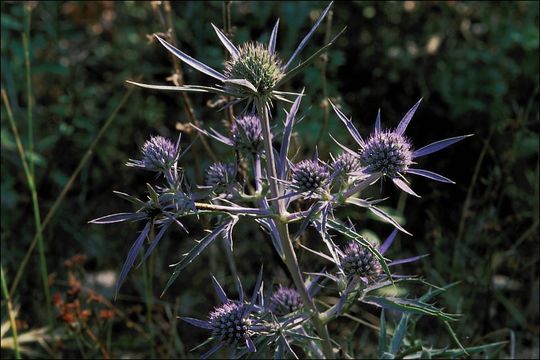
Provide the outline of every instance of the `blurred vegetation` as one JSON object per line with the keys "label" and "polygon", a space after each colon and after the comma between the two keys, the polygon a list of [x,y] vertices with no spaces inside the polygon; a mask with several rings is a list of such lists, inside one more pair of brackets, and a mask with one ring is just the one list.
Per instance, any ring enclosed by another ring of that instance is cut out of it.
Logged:
{"label": "blurred vegetation", "polygon": [[[462,281],[439,300],[449,311],[465,314],[454,327],[466,347],[493,341],[510,340],[499,356],[538,357],[539,315],[539,256],[538,233],[539,211],[539,56],[539,2],[404,2],[336,2],[331,25],[332,33],[348,28],[328,54],[292,82],[291,89],[307,87],[302,109],[307,116],[298,127],[295,142],[302,150],[300,157],[309,155],[317,143],[322,158],[338,151],[329,134],[352,146],[352,140],[328,109],[327,96],[340,103],[365,135],[373,125],[377,109],[381,108],[383,126],[395,126],[403,114],[421,96],[424,100],[407,133],[418,147],[442,138],[471,133],[474,137],[422,161],[423,167],[454,179],[454,186],[415,179],[414,186],[423,197],[412,202],[386,184],[382,193],[391,197],[385,203],[415,236],[401,236],[392,251],[401,256],[422,253],[431,254],[415,268],[406,268],[439,285]],[[130,205],[112,194],[112,189],[140,195],[153,176],[124,167],[125,161],[138,157],[138,148],[151,133],[173,137],[188,121],[180,95],[136,89],[97,144],[90,161],[85,164],[44,232],[45,251],[56,320],[54,328],[40,331],[47,323],[37,252],[33,254],[11,299],[16,307],[19,333],[31,332],[32,340],[24,345],[30,356],[194,357],[189,350],[204,339],[205,333],[175,320],[178,314],[203,318],[215,302],[209,283],[209,269],[231,286],[232,279],[218,243],[211,247],[162,298],[158,298],[170,274],[169,268],[201,233],[204,225],[192,219],[186,223],[191,233],[170,232],[149,265],[131,273],[119,299],[113,303],[111,282],[136,235],[137,225],[127,224],[105,227],[87,225],[88,220],[110,213],[129,211]],[[22,33],[29,26],[33,136],[33,151],[26,153],[34,163],[41,218],[45,217],[93,140],[127,91],[125,80],[141,78],[149,83],[165,83],[172,70],[168,54],[147,35],[167,31],[165,4],[158,2],[1,2],[1,77],[24,147],[29,150],[28,106]],[[10,287],[36,232],[32,212],[32,202],[5,108],[2,102],[1,147],[1,263]],[[233,40],[267,39],[276,18],[281,18],[277,49],[286,59],[320,13],[324,2],[234,2],[230,5]],[[170,13],[181,49],[217,69],[222,66],[224,53],[209,23],[223,26],[223,2],[174,2]],[[260,262],[265,264],[267,278],[286,281],[285,272],[264,235],[246,223],[235,230],[235,258],[243,281],[252,285]],[[217,99],[201,95],[189,95],[197,117],[205,126],[221,127],[226,114],[208,106]],[[423,318],[416,329],[427,342],[442,347],[452,343],[443,325]],[[199,140],[185,162],[187,172],[196,179],[209,161]],[[361,326],[357,333],[358,356],[372,355],[377,333]],[[372,233],[384,238],[390,228],[352,212],[343,214],[365,223]],[[186,84],[207,84],[210,80],[192,69],[183,66]],[[322,26],[302,55],[311,54],[324,40],[326,26]],[[354,322],[344,319],[333,325],[331,332],[346,333],[355,329]],[[375,324],[379,321],[367,308],[358,308],[358,317]],[[2,301],[2,324],[8,319],[6,304]],[[2,340],[2,356],[13,356]],[[226,150],[211,142],[217,154]]]}

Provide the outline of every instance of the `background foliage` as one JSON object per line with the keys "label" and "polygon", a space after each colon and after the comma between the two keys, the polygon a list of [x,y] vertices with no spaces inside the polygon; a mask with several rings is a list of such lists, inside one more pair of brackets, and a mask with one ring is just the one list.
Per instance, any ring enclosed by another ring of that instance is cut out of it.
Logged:
{"label": "background foliage", "polygon": [[[308,87],[302,110],[307,115],[297,129],[296,144],[301,150],[299,157],[307,157],[317,143],[322,158],[338,151],[328,133],[352,146],[351,140],[333,114],[327,115],[327,96],[341,104],[364,134],[370,130],[380,106],[384,125],[393,126],[420,96],[425,99],[407,133],[418,146],[450,136],[472,133],[476,136],[423,161],[424,167],[451,177],[458,184],[452,187],[418,179],[414,186],[423,197],[413,202],[387,185],[382,190],[391,197],[386,203],[415,237],[401,236],[393,251],[406,254],[430,253],[414,270],[438,285],[462,280],[440,300],[449,311],[465,314],[455,327],[464,344],[471,346],[489,341],[511,340],[499,356],[538,357],[539,313],[539,248],[538,244],[539,194],[538,32],[539,10],[538,2],[405,2],[337,2],[333,8],[332,33],[347,25],[346,31],[329,52],[326,66],[323,58],[294,81],[291,88]],[[138,155],[138,148],[151,133],[173,137],[188,121],[178,94],[134,90],[80,173],[43,235],[57,321],[47,335],[35,335],[36,339],[45,338],[47,346],[27,345],[38,356],[105,356],[190,356],[189,349],[206,335],[176,321],[176,314],[204,317],[214,300],[209,284],[209,269],[228,285],[233,283],[218,243],[201,256],[162,298],[158,298],[170,274],[169,268],[201,233],[204,225],[192,220],[189,235],[174,231],[161,244],[149,266],[131,273],[117,302],[83,300],[79,306],[91,312],[78,315],[98,340],[65,319],[66,311],[57,301],[71,302],[67,293],[79,284],[86,297],[90,291],[111,299],[111,281],[139,229],[128,224],[103,228],[86,222],[104,214],[129,210],[129,204],[111,194],[113,189],[142,194],[152,175],[128,169],[122,164]],[[1,2],[1,36],[2,88],[6,90],[24,146],[28,146],[27,107],[24,53],[21,35],[29,18],[34,151],[28,154],[33,159],[42,219],[53,204],[96,135],[126,92],[125,80],[141,77],[147,82],[163,84],[172,71],[167,52],[146,35],[167,30],[162,24],[163,3],[127,2]],[[2,265],[10,285],[35,234],[31,200],[3,103],[1,134],[1,239]],[[286,58],[325,5],[321,2],[232,2],[230,9],[235,42],[267,38],[274,22],[279,16],[281,25],[277,48]],[[215,68],[221,68],[224,53],[209,23],[223,27],[223,2],[181,2],[172,4],[172,16],[180,48]],[[286,273],[261,232],[247,223],[235,230],[235,259],[245,283],[253,284],[260,262],[276,281],[286,281]],[[20,333],[46,326],[45,301],[38,273],[38,256],[34,253],[11,300],[18,306]],[[218,99],[191,95],[197,118],[206,126],[222,127],[225,114],[210,106]],[[416,325],[420,336],[439,347],[451,343],[443,326],[425,318]],[[184,163],[190,176],[198,179],[208,160],[199,141]],[[376,333],[361,325],[356,334],[359,356],[373,353]],[[346,214],[374,231],[366,236],[386,236],[389,227],[353,212]],[[184,66],[186,82],[193,84],[209,83],[208,79]],[[343,319],[330,332],[348,333],[356,328],[354,320]],[[372,324],[379,324],[368,308],[358,308],[358,317]],[[310,53],[324,41],[324,25],[304,53]],[[212,143],[220,158],[233,155]],[[2,323],[8,318],[2,303]],[[12,353],[2,345],[2,356]]]}

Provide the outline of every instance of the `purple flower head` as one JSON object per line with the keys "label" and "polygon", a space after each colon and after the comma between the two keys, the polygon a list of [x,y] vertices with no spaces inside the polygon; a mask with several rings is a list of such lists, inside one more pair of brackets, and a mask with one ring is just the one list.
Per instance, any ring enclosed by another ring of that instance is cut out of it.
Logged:
{"label": "purple flower head", "polygon": [[365,170],[362,166],[360,161],[358,157],[351,154],[347,152],[343,152],[334,159],[331,165],[332,171],[339,173],[338,178],[345,182],[356,179],[361,179],[367,176],[364,172]]}
{"label": "purple flower head", "polygon": [[263,139],[260,118],[255,114],[247,114],[235,119],[231,129],[232,137],[233,142],[236,148],[254,153],[258,152],[262,144]]}
{"label": "purple flower head", "polygon": [[[284,75],[282,59],[274,52],[271,52],[268,46],[257,42],[248,42],[238,47],[238,55],[225,63],[224,75],[229,80],[242,79],[246,80],[255,87],[256,92],[264,96],[269,96],[279,81]],[[245,86],[229,83],[225,86],[232,91],[237,91],[245,96],[250,96],[242,93],[246,90]]]}
{"label": "purple flower head", "polygon": [[365,247],[354,241],[347,244],[341,252],[340,257],[341,266],[343,271],[347,277],[352,277],[357,276],[370,279],[382,273],[382,268],[378,259]]}
{"label": "purple flower head", "polygon": [[317,160],[303,160],[296,164],[292,165],[292,185],[300,191],[313,193],[326,187],[330,178],[330,173],[326,166],[322,164]]}
{"label": "purple flower head", "polygon": [[215,188],[221,189],[226,188],[230,185],[235,181],[236,173],[236,166],[231,163],[225,163],[217,162],[219,163],[214,163],[209,166],[206,172],[206,185]]}
{"label": "purple flower head", "polygon": [[[390,177],[396,186],[402,190],[414,196],[419,196],[408,186],[404,174],[413,174],[429,178],[438,181],[448,183],[454,183],[453,181],[441,175],[425,170],[410,167],[415,159],[438,151],[464,139],[472,135],[459,136],[438,141],[413,151],[411,143],[404,136],[405,131],[421,101],[420,99],[404,116],[396,128],[392,130],[381,130],[380,110],[377,116],[374,131],[366,142],[362,137],[350,119],[338,108],[332,104],[334,110],[360,148],[358,154],[362,164],[369,173]],[[353,150],[340,146],[350,154],[356,154]]]}
{"label": "purple flower head", "polygon": [[230,301],[217,307],[209,314],[209,322],[212,328],[212,336],[219,340],[227,345],[233,345],[240,342],[244,342],[249,336],[251,328],[251,321],[249,317],[244,315],[247,305]]}
{"label": "purple flower head", "polygon": [[249,302],[245,302],[241,283],[239,278],[237,282],[240,298],[238,301],[229,299],[220,284],[214,276],[211,277],[214,288],[222,304],[216,307],[209,315],[209,320],[207,321],[186,317],[182,317],[183,320],[195,326],[212,331],[212,337],[220,341],[219,343],[201,357],[204,358],[208,357],[225,346],[235,349],[240,346],[245,345],[248,351],[255,353],[256,349],[251,337],[257,335],[266,328],[260,322],[257,316],[253,313],[256,307],[255,304],[261,290],[262,282],[262,269],[261,267],[251,298]]}
{"label": "purple flower head", "polygon": [[269,304],[269,308],[271,312],[278,316],[283,316],[296,311],[300,309],[303,305],[303,303],[300,295],[295,289],[287,287],[280,286],[271,296]]}
{"label": "purple flower head", "polygon": [[126,164],[127,166],[138,167],[146,170],[162,172],[166,172],[172,168],[179,156],[179,140],[176,145],[167,138],[160,136],[153,136],[145,142],[141,148],[142,160],[131,160]]}
{"label": "purple flower head", "polygon": [[361,163],[369,173],[379,172],[392,178],[397,177],[399,173],[405,173],[412,162],[412,154],[410,142],[403,136],[393,131],[381,131],[373,133],[365,143],[364,147],[360,152],[360,159]]}

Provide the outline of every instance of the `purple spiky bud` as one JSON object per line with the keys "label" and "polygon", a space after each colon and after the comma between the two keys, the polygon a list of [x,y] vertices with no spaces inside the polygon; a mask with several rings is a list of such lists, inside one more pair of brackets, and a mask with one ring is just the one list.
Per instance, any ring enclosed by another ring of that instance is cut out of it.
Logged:
{"label": "purple spiky bud", "polygon": [[206,172],[206,185],[216,188],[220,188],[227,187],[232,184],[235,180],[236,172],[236,168],[234,164],[230,163],[225,163],[217,162],[219,163],[214,163],[209,166]]}
{"label": "purple spiky bud", "polygon": [[230,301],[216,308],[209,314],[209,322],[212,328],[212,335],[227,345],[233,345],[246,339],[249,335],[251,328],[251,321],[248,315],[244,315],[246,305]]}
{"label": "purple spiky bud", "polygon": [[178,149],[170,140],[161,136],[153,136],[145,142],[141,148],[142,156],[142,160],[130,160],[126,165],[128,166],[141,168],[146,170],[166,172],[171,169],[178,157]]}
{"label": "purple spiky bud", "polygon": [[302,192],[314,192],[326,186],[329,180],[330,174],[327,168],[316,160],[304,160],[292,166],[292,185]]}
{"label": "purple spiky bud", "polygon": [[303,303],[300,295],[295,289],[287,287],[280,286],[272,295],[270,299],[269,308],[275,315],[279,316],[283,316],[298,310],[303,306]]}
{"label": "purple spiky bud", "polygon": [[347,246],[343,249],[340,257],[341,265],[343,271],[347,277],[359,276],[369,278],[378,275],[382,272],[382,268],[378,259],[365,247],[354,241],[347,244]]}
{"label": "purple spiky bud", "polygon": [[260,118],[254,114],[247,114],[236,119],[231,128],[233,143],[238,149],[245,150],[252,152],[259,152],[263,139]]}
{"label": "purple spiky bud", "polygon": [[357,179],[361,179],[367,176],[363,171],[364,170],[362,166],[359,158],[347,152],[343,152],[335,158],[331,165],[333,172],[339,172],[338,178],[342,180],[340,181],[346,182]]}
{"label": "purple spiky bud", "polygon": [[392,178],[397,177],[399,173],[405,173],[412,162],[412,151],[410,142],[403,136],[394,131],[375,131],[366,142],[364,146],[360,151],[360,160],[362,165],[370,172],[379,172]]}

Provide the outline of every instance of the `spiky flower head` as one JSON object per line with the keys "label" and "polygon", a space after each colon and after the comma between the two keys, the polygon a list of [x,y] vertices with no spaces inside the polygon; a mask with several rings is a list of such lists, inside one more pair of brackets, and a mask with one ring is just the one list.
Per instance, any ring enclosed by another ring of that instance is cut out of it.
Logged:
{"label": "spiky flower head", "polygon": [[131,159],[125,164],[128,166],[141,168],[146,170],[155,171],[166,172],[171,169],[171,168],[178,159],[179,142],[175,145],[168,139],[161,136],[153,136],[145,142],[141,148],[142,156],[142,160],[135,160]]}
{"label": "spiky flower head", "polygon": [[317,160],[304,160],[292,166],[292,183],[294,187],[303,192],[315,192],[325,187],[328,183],[330,176],[328,169]]}
{"label": "spiky flower head", "polygon": [[[280,80],[284,75],[282,61],[279,56],[275,53],[270,52],[268,46],[257,42],[248,42],[238,47],[238,55],[225,63],[224,75],[228,80],[241,79],[246,80],[256,88],[258,94],[265,96],[270,95],[272,91]],[[243,93],[247,88],[228,83],[225,88],[232,87],[232,91]]]}
{"label": "spiky flower head", "polygon": [[206,172],[206,185],[211,187],[218,188],[226,187],[234,182],[236,174],[236,168],[234,164],[230,163],[224,163],[218,162],[210,165]]}
{"label": "spiky flower head", "polygon": [[296,311],[302,307],[303,303],[300,295],[295,289],[287,287],[280,286],[272,295],[269,303],[269,307],[272,312],[278,316],[283,316]]}
{"label": "spiky flower head", "polygon": [[359,179],[363,178],[367,176],[363,170],[364,170],[358,157],[351,154],[347,152],[343,152],[334,159],[331,165],[333,172],[339,172],[339,176],[336,177],[342,181],[346,182],[352,179]]}
{"label": "spiky flower head", "polygon": [[379,172],[392,178],[397,177],[399,173],[406,173],[410,165],[412,164],[413,154],[410,142],[407,138],[394,131],[387,131],[377,131],[372,134],[366,142],[364,146],[360,151],[360,160],[362,165],[370,172]]}
{"label": "spiky flower head", "polygon": [[257,152],[262,144],[263,137],[262,136],[262,131],[260,119],[256,114],[247,114],[235,119],[231,129],[232,137],[235,147],[252,152]]}
{"label": "spiky flower head", "polygon": [[231,301],[228,302],[217,307],[209,314],[209,322],[212,328],[212,335],[226,345],[232,345],[244,341],[248,337],[251,326],[251,321],[248,314],[245,315],[246,305]]}
{"label": "spiky flower head", "polygon": [[382,272],[382,268],[378,259],[365,247],[354,241],[347,244],[347,245],[342,251],[341,258],[340,260],[343,271],[347,277],[358,276],[368,278],[378,275]]}

